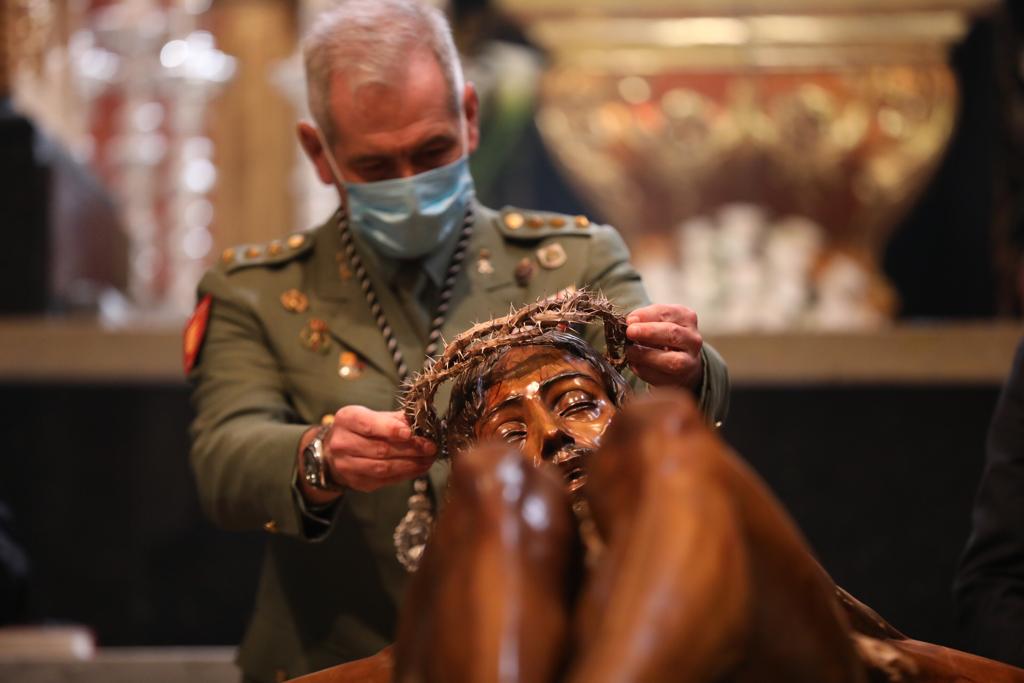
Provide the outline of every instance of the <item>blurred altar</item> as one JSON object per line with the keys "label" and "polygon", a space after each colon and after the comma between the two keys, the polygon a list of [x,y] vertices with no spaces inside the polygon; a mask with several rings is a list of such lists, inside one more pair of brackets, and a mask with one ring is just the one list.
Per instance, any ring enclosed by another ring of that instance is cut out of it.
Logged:
{"label": "blurred altar", "polygon": [[[456,38],[482,100],[482,142],[471,164],[482,202],[586,215],[619,228],[655,301],[684,303],[699,312],[702,331],[729,362],[736,390],[725,434],[777,490],[837,579],[917,638],[956,644],[947,588],[963,543],[991,408],[1023,330],[1020,317],[1024,293],[1024,10],[1016,3],[987,0],[450,0]],[[318,182],[295,141],[295,123],[307,114],[297,39],[328,0],[7,0],[0,11],[0,154],[9,242],[0,261],[0,402],[13,427],[0,481],[0,532],[6,506],[31,567],[26,602],[11,621],[84,623],[102,646],[231,644],[237,639],[253,589],[261,535],[221,533],[200,518],[187,463],[189,407],[181,367],[180,331],[202,272],[235,245],[265,242],[321,223],[335,208],[336,194]],[[41,439],[56,423],[79,436],[74,458]]]}

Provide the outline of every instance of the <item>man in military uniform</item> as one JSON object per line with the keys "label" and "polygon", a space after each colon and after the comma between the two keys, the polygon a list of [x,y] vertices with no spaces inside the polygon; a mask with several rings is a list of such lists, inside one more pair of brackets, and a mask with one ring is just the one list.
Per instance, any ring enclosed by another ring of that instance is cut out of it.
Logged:
{"label": "man in military uniform", "polygon": [[266,244],[230,248],[199,285],[200,302],[185,334],[185,356],[196,410],[191,457],[203,505],[215,522],[228,529],[264,528],[271,533],[254,610],[238,660],[249,680],[274,681],[372,654],[394,639],[396,610],[410,567],[414,566],[448,474],[432,442],[413,435],[398,408],[398,387],[450,338],[476,321],[506,313],[509,307],[583,285],[602,292],[628,314],[629,364],[640,381],[692,389],[709,420],[721,420],[727,407],[728,379],[723,362],[701,339],[694,312],[677,305],[650,305],[622,240],[612,228],[574,217],[506,208],[498,212],[476,203],[466,161],[478,144],[478,104],[472,85],[465,83],[444,15],[413,0],[347,0],[319,18],[305,42],[308,95],[316,124],[299,124],[299,136],[322,181],[337,186],[343,207],[320,228]]}

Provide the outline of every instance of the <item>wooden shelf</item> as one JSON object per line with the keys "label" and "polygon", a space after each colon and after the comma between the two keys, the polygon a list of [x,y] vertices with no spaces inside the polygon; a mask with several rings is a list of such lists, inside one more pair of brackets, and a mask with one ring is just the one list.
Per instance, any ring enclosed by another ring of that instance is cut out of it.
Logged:
{"label": "wooden shelf", "polygon": [[854,333],[799,333],[712,335],[708,339],[727,361],[734,384],[909,384],[928,385],[951,384],[1002,384],[1010,370],[1017,345],[1024,337],[1024,326],[1017,322],[986,322],[901,325],[878,331]]}
{"label": "wooden shelf", "polygon": [[[1009,371],[1016,346],[1024,336],[1024,324],[1016,322],[955,323],[901,325],[880,331],[853,333],[718,334],[707,337],[728,362],[734,385],[880,384],[1001,384]],[[180,330],[164,328],[108,328],[90,319],[6,319],[0,319],[0,382],[183,383]]]}
{"label": "wooden shelf", "polygon": [[92,319],[31,318],[19,319],[0,319],[0,381],[134,383],[184,383],[181,332],[172,328],[155,327],[119,328],[107,327]]}

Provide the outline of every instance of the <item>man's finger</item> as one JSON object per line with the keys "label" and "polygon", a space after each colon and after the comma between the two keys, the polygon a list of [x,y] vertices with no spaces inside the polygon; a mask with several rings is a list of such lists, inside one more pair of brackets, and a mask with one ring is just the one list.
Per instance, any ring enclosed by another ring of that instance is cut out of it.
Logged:
{"label": "man's finger", "polygon": [[646,322],[630,324],[627,329],[627,336],[630,341],[646,346],[656,348],[688,351],[695,354],[700,351],[702,344],[702,336],[695,329],[682,326],[678,324],[669,322]]}
{"label": "man's finger", "polygon": [[413,479],[426,474],[428,468],[420,472],[409,476],[398,476],[381,479],[368,477],[353,476],[351,480],[346,482],[346,486],[352,489],[363,492],[371,492],[388,485],[395,484]]}
{"label": "man's finger", "polygon": [[630,364],[639,370],[645,368],[677,377],[694,371],[699,365],[699,359],[685,352],[636,347],[632,347],[627,350],[627,357]]}
{"label": "man's finger", "polygon": [[696,312],[684,306],[676,304],[652,304],[635,310],[628,314],[626,320],[627,324],[647,322],[665,322],[674,323],[695,329],[699,326]]}
{"label": "man's finger", "polygon": [[339,458],[334,461],[332,471],[341,481],[347,481],[355,479],[365,479],[377,481],[387,481],[407,479],[417,477],[429,470],[431,463],[420,459],[396,458],[384,460],[363,458]]}
{"label": "man's finger", "polygon": [[369,438],[407,440],[412,436],[411,430],[401,413],[373,411],[366,407],[353,405],[344,407],[337,412],[335,418],[335,426]]}
{"label": "man's finger", "polygon": [[376,459],[403,458],[433,458],[437,450],[435,445],[430,441],[421,437],[417,437],[407,440],[393,440],[373,438],[368,438],[355,432],[335,431],[328,442],[329,451],[333,457],[355,457]]}

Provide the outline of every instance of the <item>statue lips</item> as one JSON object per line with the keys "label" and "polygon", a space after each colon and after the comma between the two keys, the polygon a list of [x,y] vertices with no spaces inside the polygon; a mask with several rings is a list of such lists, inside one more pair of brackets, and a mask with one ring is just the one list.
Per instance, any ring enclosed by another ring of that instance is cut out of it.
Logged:
{"label": "statue lips", "polygon": [[593,449],[572,445],[568,445],[560,450],[551,458],[550,462],[558,467],[562,473],[569,493],[576,493],[585,485],[587,477],[585,468],[587,460],[592,453]]}

